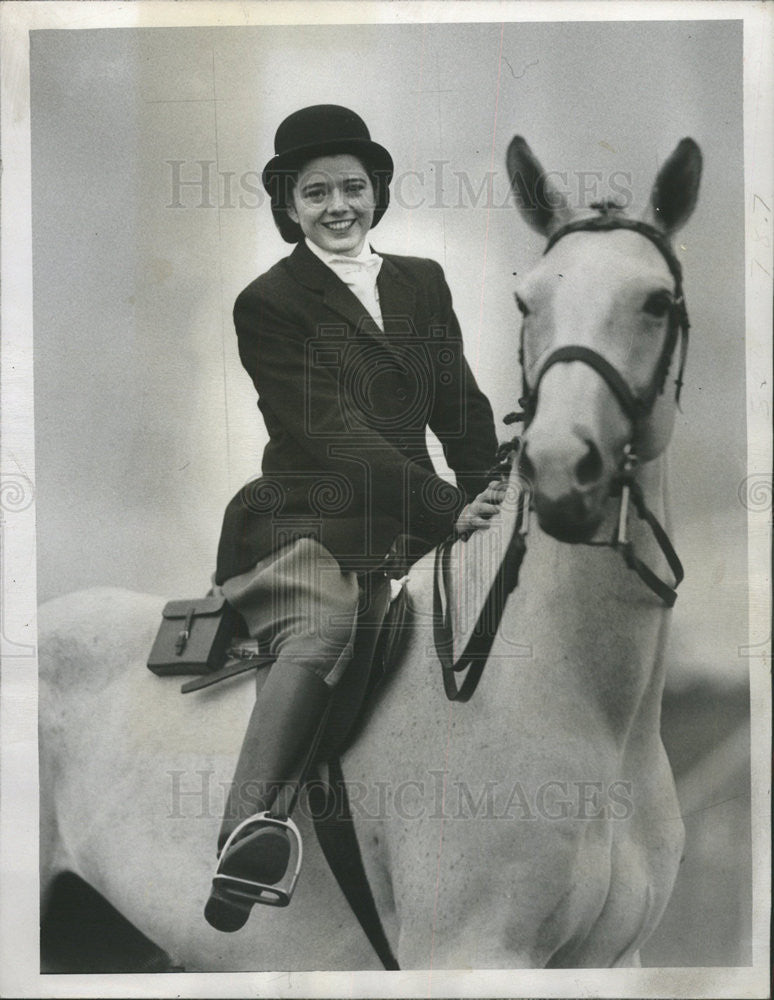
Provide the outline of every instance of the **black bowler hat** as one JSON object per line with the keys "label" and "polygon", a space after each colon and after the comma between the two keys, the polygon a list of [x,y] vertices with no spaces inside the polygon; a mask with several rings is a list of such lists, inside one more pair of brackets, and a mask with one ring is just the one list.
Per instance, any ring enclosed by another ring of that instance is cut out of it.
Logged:
{"label": "black bowler hat", "polygon": [[372,223],[373,228],[383,216],[389,203],[389,184],[393,174],[393,161],[388,151],[382,146],[372,141],[366,123],[353,111],[338,105],[314,105],[293,113],[280,124],[275,136],[275,155],[265,166],[262,176],[264,187],[270,193],[273,218],[284,240],[291,243],[299,242],[303,235],[301,229],[287,214],[287,207],[299,168],[311,160],[320,156],[348,153],[359,158],[370,175],[374,189],[376,205]]}
{"label": "black bowler hat", "polygon": [[350,153],[363,159],[366,166],[380,174],[388,184],[393,172],[393,162],[388,150],[372,141],[366,123],[354,112],[339,105],[315,105],[300,110],[287,117],[277,129],[274,142],[275,154],[263,170],[262,180],[267,191],[271,191],[272,181],[275,176],[296,170],[306,162],[316,157],[341,153]]}

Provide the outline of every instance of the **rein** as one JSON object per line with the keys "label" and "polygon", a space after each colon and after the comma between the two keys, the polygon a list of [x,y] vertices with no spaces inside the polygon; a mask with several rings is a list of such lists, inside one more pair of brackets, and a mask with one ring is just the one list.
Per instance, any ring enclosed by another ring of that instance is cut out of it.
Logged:
{"label": "rein", "polygon": [[[676,589],[684,577],[683,566],[664,528],[647,506],[640,485],[634,479],[631,472],[625,472],[620,476],[621,496],[617,535],[611,546],[621,552],[626,563],[655,594],[662,600],[666,607],[671,608],[676,601],[677,595]],[[639,518],[648,524],[675,578],[675,583],[670,586],[653,572],[636,554],[632,542],[626,536],[627,516],[630,499]]]}
{"label": "rein", "polygon": [[[617,369],[601,354],[583,345],[567,345],[552,352],[544,362],[532,387],[528,385],[524,369],[524,335],[522,327],[520,358],[522,366],[523,394],[520,404],[525,412],[508,414],[505,423],[523,422],[526,429],[535,414],[540,383],[547,370],[559,362],[579,361],[593,368],[602,377],[632,423],[632,441],[636,440],[638,425],[650,415],[658,396],[662,395],[679,337],[680,353],[675,398],[679,405],[688,345],[689,321],[683,292],[681,264],[662,232],[647,223],[604,212],[598,216],[571,222],[551,234],[544,255],[564,236],[580,231],[603,232],[621,229],[634,231],[651,241],[664,257],[675,284],[667,336],[650,383],[642,394],[635,393]],[[436,550],[433,589],[433,629],[435,648],[441,664],[445,692],[450,701],[468,702],[478,685],[502,617],[509,594],[515,589],[526,548],[529,509],[526,491],[520,498],[515,528],[471,636],[459,657],[454,660],[450,597],[450,557],[455,538],[446,539]],[[666,532],[645,501],[642,490],[634,475],[638,460],[631,442],[626,448],[620,472],[612,490],[621,499],[615,536],[610,542],[588,543],[613,548],[620,552],[626,564],[670,609],[677,598],[676,589],[684,577],[682,564]],[[629,506],[650,529],[675,578],[673,586],[661,579],[637,555],[627,533]],[[519,451],[519,437],[499,448],[498,457]],[[510,469],[510,462],[496,466],[496,472],[504,476]],[[467,671],[462,683],[458,684],[454,674]]]}
{"label": "rein", "polygon": [[[453,656],[454,633],[452,625],[450,592],[450,561],[451,549],[456,540],[452,538],[446,539],[436,550],[433,584],[433,632],[435,648],[441,664],[445,692],[450,701],[467,702],[476,689],[499,627],[507,598],[517,585],[519,572],[526,550],[525,538],[528,528],[529,509],[525,494],[521,494],[516,525],[470,638],[456,661]],[[455,673],[467,670],[461,686],[457,684]]]}

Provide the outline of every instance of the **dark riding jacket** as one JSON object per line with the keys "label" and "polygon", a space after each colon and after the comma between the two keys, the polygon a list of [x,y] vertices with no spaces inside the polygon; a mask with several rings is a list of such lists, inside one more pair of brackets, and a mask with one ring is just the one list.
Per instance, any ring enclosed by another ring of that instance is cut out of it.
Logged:
{"label": "dark riding jacket", "polygon": [[[398,534],[412,535],[411,558],[416,558],[448,535],[463,506],[484,489],[497,446],[492,411],[464,358],[460,331],[441,266],[432,260],[384,254],[377,284],[384,327],[383,333],[352,291],[301,241],[292,253],[250,284],[236,299],[234,318],[241,360],[255,385],[269,440],[263,455],[262,477],[243,486],[227,506],[219,545],[216,576],[217,584],[251,568],[257,561],[298,536],[313,536],[329,549],[344,569],[365,570],[381,561]],[[436,476],[426,445],[427,426],[438,436],[457,487]]]}

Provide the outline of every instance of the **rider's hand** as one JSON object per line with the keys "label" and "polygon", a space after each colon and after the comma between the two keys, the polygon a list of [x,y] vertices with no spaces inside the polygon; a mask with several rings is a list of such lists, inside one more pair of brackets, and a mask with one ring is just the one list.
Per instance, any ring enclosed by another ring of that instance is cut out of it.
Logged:
{"label": "rider's hand", "polygon": [[497,512],[507,489],[507,483],[495,480],[488,484],[487,488],[462,510],[455,525],[455,531],[457,535],[467,535],[476,530],[489,528],[491,519]]}

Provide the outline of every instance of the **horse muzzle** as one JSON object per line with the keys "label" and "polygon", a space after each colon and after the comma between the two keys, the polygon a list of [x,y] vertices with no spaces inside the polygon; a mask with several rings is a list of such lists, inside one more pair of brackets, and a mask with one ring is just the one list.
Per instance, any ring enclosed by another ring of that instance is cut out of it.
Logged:
{"label": "horse muzzle", "polygon": [[542,445],[538,441],[530,440],[527,432],[520,458],[520,472],[531,485],[533,506],[541,529],[558,540],[570,543],[587,542],[594,536],[603,519],[606,501],[610,494],[613,470],[607,468],[599,450],[592,440],[571,434],[564,442],[554,440]]}

